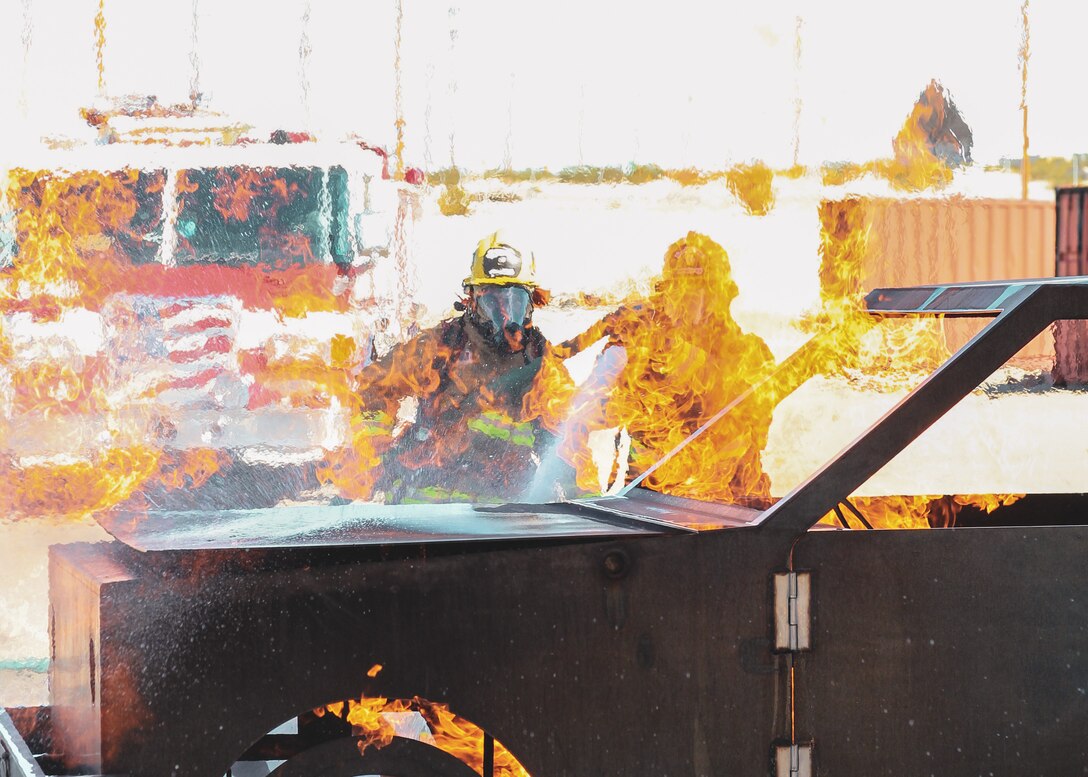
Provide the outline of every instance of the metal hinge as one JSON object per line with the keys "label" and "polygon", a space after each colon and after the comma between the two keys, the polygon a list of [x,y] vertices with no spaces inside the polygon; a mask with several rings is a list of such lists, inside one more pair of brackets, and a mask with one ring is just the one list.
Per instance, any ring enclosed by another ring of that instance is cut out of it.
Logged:
{"label": "metal hinge", "polygon": [[775,624],[775,650],[780,651],[796,652],[810,649],[811,634],[810,613],[811,574],[806,572],[775,573],[774,580]]}
{"label": "metal hinge", "polygon": [[790,745],[780,745],[776,747],[775,758],[775,777],[812,777],[812,744],[792,744]]}

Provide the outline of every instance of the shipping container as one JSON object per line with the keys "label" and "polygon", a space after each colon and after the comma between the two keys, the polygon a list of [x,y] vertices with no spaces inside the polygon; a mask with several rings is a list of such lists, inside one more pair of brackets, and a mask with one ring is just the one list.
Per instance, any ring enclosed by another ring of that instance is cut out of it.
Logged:
{"label": "shipping container", "polygon": [[[1056,276],[1088,275],[1088,237],[1085,233],[1088,222],[1088,187],[1059,188],[1056,193]],[[1080,384],[1088,383],[1088,321],[1061,321],[1054,326],[1055,356],[1053,376],[1056,385]]]}
{"label": "shipping container", "polygon": [[1085,229],[1088,224],[1088,187],[1059,188],[1056,193],[1056,276],[1072,276],[1088,274],[1088,238],[1085,234]]}
{"label": "shipping container", "polygon": [[[917,199],[863,198],[869,232],[866,255],[862,265],[861,286],[864,290],[881,287],[1049,277],[1055,274],[1055,209],[1051,202],[1031,200],[972,199],[958,196],[945,198]],[[981,323],[963,318],[942,321],[947,345],[954,352],[979,330]],[[1049,331],[1032,340],[1018,355],[1018,361],[1048,361],[1054,354],[1053,336]]]}

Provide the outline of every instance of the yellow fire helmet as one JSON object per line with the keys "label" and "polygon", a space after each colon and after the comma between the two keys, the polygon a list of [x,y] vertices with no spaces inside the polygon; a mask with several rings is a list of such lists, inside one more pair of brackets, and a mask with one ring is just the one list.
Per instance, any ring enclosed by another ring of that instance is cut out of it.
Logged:
{"label": "yellow fire helmet", "polygon": [[535,258],[531,250],[515,245],[504,232],[498,231],[483,238],[479,243],[474,253],[469,277],[464,280],[463,286],[488,285],[521,285],[533,290],[538,288],[536,277]]}

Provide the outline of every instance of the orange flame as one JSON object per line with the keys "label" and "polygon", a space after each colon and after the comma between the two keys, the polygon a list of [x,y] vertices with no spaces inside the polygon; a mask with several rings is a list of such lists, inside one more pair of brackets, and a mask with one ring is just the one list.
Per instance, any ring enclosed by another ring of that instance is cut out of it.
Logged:
{"label": "orange flame", "polygon": [[224,451],[215,449],[194,449],[179,451],[173,455],[164,456],[157,476],[159,481],[169,490],[184,488],[196,489],[202,486],[215,474],[230,462],[230,455]]}
{"label": "orange flame", "polygon": [[[853,382],[863,382],[867,389],[893,390],[911,387],[950,356],[938,318],[886,320],[877,328],[863,303],[863,282],[867,261],[871,261],[869,235],[871,221],[867,203],[858,197],[838,201],[825,201],[820,204],[821,237],[819,274],[822,306],[816,320],[805,322],[808,326],[827,330],[835,340],[828,354],[839,354],[835,362],[839,372],[846,368]],[[966,505],[976,505],[989,511],[1018,500],[1022,495],[957,496],[947,499],[941,496],[880,496],[852,497],[850,501],[874,528],[929,528],[936,521],[942,525],[952,525],[958,512]],[[843,519],[857,527],[858,521],[845,509],[842,519],[830,512],[821,523],[840,525]]]}
{"label": "orange flame", "polygon": [[542,426],[553,433],[559,433],[570,411],[575,391],[569,373],[564,365],[560,351],[549,345],[543,354],[540,368],[523,399],[521,417],[523,421],[539,420]]}
{"label": "orange flame", "polygon": [[[229,220],[244,221],[248,220],[250,213],[250,207],[256,197],[265,192],[282,193],[282,198],[285,202],[287,198],[286,186],[281,180],[277,180],[281,187],[266,187],[264,177],[252,168],[244,168],[233,173],[227,170],[219,170],[216,174],[216,184],[213,205],[224,218]],[[191,190],[186,186],[185,191]]]}
{"label": "orange flame", "polygon": [[[1013,504],[1024,496],[1024,494],[940,495],[890,496],[853,496],[849,501],[872,527],[878,529],[919,529],[954,526],[958,515],[964,507],[971,506],[978,508],[989,514],[1001,507]],[[850,528],[861,528],[861,522],[850,510],[841,507],[837,513],[833,511],[821,519],[820,524],[840,526],[845,522]]]}
{"label": "orange flame", "polygon": [[944,124],[946,107],[942,89],[932,81],[923,92],[923,97],[916,102],[901,129],[893,140],[894,160],[877,166],[879,170],[895,188],[910,191],[917,191],[946,185],[953,179],[952,170],[935,155],[930,144],[931,130]]}
{"label": "orange flame", "polygon": [[750,164],[738,164],[726,172],[726,183],[729,190],[750,215],[763,216],[770,212],[775,202],[775,194],[773,188],[774,171],[761,161]]}
{"label": "orange flame", "polygon": [[[477,771],[482,773],[483,763],[483,743],[484,731],[474,724],[458,716],[450,711],[447,705],[424,701],[417,697],[416,702],[420,708],[420,712],[427,721],[434,737],[436,746],[452,754]],[[494,774],[498,777],[529,777],[529,773],[501,743],[497,741],[494,744]]]}
{"label": "orange flame", "polygon": [[[143,237],[132,229],[132,221],[139,207],[135,192],[141,176],[140,171],[128,170],[113,173],[81,172],[60,175],[17,169],[9,174],[8,197],[16,208],[16,241],[19,249],[13,267],[4,273],[5,282],[0,288],[0,311],[30,310],[40,317],[54,318],[63,307],[70,307],[77,301],[84,307],[96,308],[105,295],[113,292],[123,274],[117,248],[122,241],[141,241]],[[151,174],[145,188],[149,194],[160,191],[163,183],[162,174]]]}
{"label": "orange flame", "polygon": [[239,354],[239,363],[243,372],[256,380],[250,391],[248,407],[252,409],[271,404],[287,405],[292,407],[322,409],[330,407],[334,401],[340,402],[342,407],[352,403],[349,369],[357,351],[353,338],[337,334],[330,340],[328,352],[296,356],[289,347],[285,353],[277,354],[274,342]]}
{"label": "orange flame", "polygon": [[[955,156],[969,162],[969,130],[949,103],[946,91],[937,81],[931,81],[922,92],[892,142],[893,158],[876,160],[864,163],[845,163],[822,166],[821,177],[824,185],[842,185],[870,173],[887,180],[893,188],[901,191],[916,192],[944,187],[953,180],[953,172],[948,163],[938,156],[937,148],[943,146]],[[964,133],[964,138],[957,137],[957,132]]]}
{"label": "orange flame", "polygon": [[150,481],[160,482],[167,490],[198,488],[230,460],[225,451],[205,449],[165,452],[150,446],[136,444],[122,448],[109,448],[89,459],[73,461],[51,461],[20,466],[9,457],[0,459],[0,516],[15,518],[38,516],[72,518],[90,515],[125,502]]}
{"label": "orange flame", "polygon": [[[292,317],[316,310],[346,310],[347,296],[334,294],[338,269],[327,264],[307,264],[311,249],[303,234],[263,232],[257,236],[263,253],[303,260],[271,273],[260,267],[207,266],[167,267],[152,261],[159,247],[152,237],[164,227],[162,196],[166,175],[161,171],[36,171],[17,169],[7,175],[6,200],[14,209],[16,251],[11,265],[0,269],[0,423],[6,429],[14,416],[51,420],[63,417],[90,419],[109,439],[95,455],[27,455],[13,450],[0,451],[0,513],[12,516],[42,515],[79,516],[107,509],[131,498],[142,486],[156,483],[164,489],[198,488],[230,461],[227,452],[211,450],[165,451],[153,431],[157,422],[145,401],[171,384],[170,376],[144,383],[146,390],[125,392],[112,385],[113,354],[55,356],[22,354],[3,331],[3,314],[28,313],[36,320],[59,320],[68,309],[103,310],[116,293],[157,297],[233,295],[245,306],[262,306]],[[325,358],[309,357],[263,364],[258,376],[294,406],[325,407],[348,391],[343,359],[355,351],[351,338],[339,338],[334,347],[340,361],[331,367]],[[287,203],[293,186],[265,170],[241,169],[222,174],[238,177],[238,186],[220,186],[215,192],[220,213],[244,219],[253,207]],[[180,173],[179,191],[192,194],[197,184]],[[230,354],[232,343],[207,341],[217,354]]]}
{"label": "orange flame", "polygon": [[[318,717],[330,714],[342,718],[352,725],[354,735],[360,737],[359,748],[361,753],[370,747],[382,747],[389,744],[397,734],[388,715],[409,712],[418,712],[428,725],[434,746],[454,756],[479,773],[483,770],[483,744],[485,733],[480,727],[452,712],[447,705],[415,697],[410,700],[389,700],[383,697],[362,697],[358,700],[334,703],[313,711]],[[499,777],[529,777],[529,773],[500,742],[494,741],[494,776]]]}
{"label": "orange flame", "polygon": [[105,359],[100,357],[89,357],[76,360],[75,365],[51,361],[43,362],[39,361],[13,366],[11,379],[14,398],[12,409],[14,413],[39,415],[45,420],[56,414],[105,412],[108,404],[100,388],[108,365]]}
{"label": "orange flame", "polygon": [[[392,447],[398,436],[396,421],[401,400],[408,396],[424,397],[436,392],[441,382],[440,365],[448,364],[452,357],[452,349],[437,337],[420,337],[394,347],[380,365],[373,365],[360,376],[354,390],[346,398],[351,420],[348,432],[348,444],[343,448],[329,452],[317,475],[320,480],[334,485],[347,497],[357,499],[371,499],[382,472],[382,455]],[[437,466],[441,466],[441,450]]]}
{"label": "orange flame", "polygon": [[[511,497],[529,484],[534,423],[552,431],[559,429],[572,388],[570,376],[557,353],[546,348],[537,367],[534,359],[522,365],[516,353],[503,371],[490,359],[456,359],[458,331],[466,338],[483,337],[454,318],[392,348],[385,356],[363,369],[344,403],[350,411],[349,446],[330,453],[317,476],[353,499],[374,498],[378,484],[395,470],[440,472],[465,458],[485,436],[511,443],[491,452],[485,496]],[[434,485],[433,501],[465,501],[482,496],[465,490],[472,475],[460,476],[446,487]],[[417,405],[411,402],[427,404],[426,444],[414,445],[405,436],[414,424]],[[529,369],[524,395],[504,383],[509,378],[519,382],[518,371]],[[479,342],[472,349],[487,348]]]}
{"label": "orange flame", "polygon": [[841,372],[848,367],[858,370],[866,376],[869,385],[892,389],[913,386],[924,372],[930,371],[947,359],[949,355],[939,317],[920,319],[885,320],[878,328],[864,305],[864,284],[868,263],[873,261],[870,239],[871,215],[866,200],[854,197],[842,200],[821,202],[819,212],[821,225],[820,262],[819,270],[821,307],[819,313],[803,323],[807,328],[828,333],[834,338],[833,353],[840,354],[835,363],[836,371]]}
{"label": "orange flame", "polygon": [[[624,306],[560,348],[564,354],[576,353],[604,336],[609,340],[598,366],[612,362],[611,375],[591,396],[579,402],[562,454],[578,471],[580,485],[589,492],[599,490],[598,472],[587,443],[591,430],[624,427],[631,437],[631,474],[638,475],[686,440],[698,428],[770,372],[775,360],[760,337],[743,332],[731,315],[729,306],[738,293],[724,248],[706,236],[691,231],[666,251],[663,271],[650,296],[641,303]],[[767,396],[745,404],[742,412],[729,413],[648,476],[645,485],[667,493],[728,501],[767,498],[770,481],[762,469],[760,454],[766,444],[773,403]]]}
{"label": "orange flame", "polygon": [[91,460],[64,464],[40,464],[21,468],[10,462],[0,465],[0,514],[12,517],[36,515],[62,517],[73,517],[91,514],[115,505],[125,500],[158,469],[160,452],[148,447],[135,446],[127,448],[110,448]]}

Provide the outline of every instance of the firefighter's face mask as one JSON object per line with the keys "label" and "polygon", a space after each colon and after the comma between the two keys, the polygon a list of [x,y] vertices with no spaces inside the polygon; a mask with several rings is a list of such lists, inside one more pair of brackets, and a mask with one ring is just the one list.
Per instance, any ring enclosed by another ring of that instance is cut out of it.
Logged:
{"label": "firefighter's face mask", "polygon": [[532,302],[529,290],[521,286],[480,285],[472,287],[472,301],[471,312],[473,321],[481,331],[495,346],[503,347],[512,352],[522,351],[525,346],[526,333],[531,323],[532,311]]}

